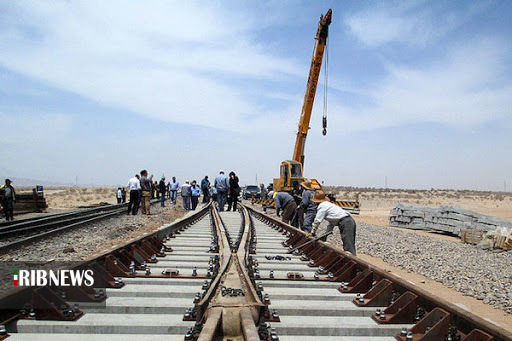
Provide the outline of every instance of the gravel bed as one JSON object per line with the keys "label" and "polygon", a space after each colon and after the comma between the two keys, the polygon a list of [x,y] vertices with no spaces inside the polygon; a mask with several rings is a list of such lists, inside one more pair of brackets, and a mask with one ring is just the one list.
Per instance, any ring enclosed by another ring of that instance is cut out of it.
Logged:
{"label": "gravel bed", "polygon": [[[474,297],[488,304],[512,314],[512,251],[495,253],[489,250],[482,250],[473,245],[412,233],[357,221],[356,246],[357,252],[380,258],[384,261],[393,265],[436,281],[465,295]],[[329,242],[342,245],[339,229],[336,228],[334,234],[328,237]],[[324,221],[319,228],[318,235],[322,234],[327,225]],[[267,214],[277,218],[273,210],[268,210]],[[251,207],[261,211],[261,207],[256,204]]]}
{"label": "gravel bed", "polygon": [[115,245],[121,245],[145,232],[150,232],[163,225],[171,223],[186,214],[181,205],[160,207],[159,203],[151,206],[151,216],[146,216],[141,214],[135,215],[123,214],[81,226],[53,235],[48,238],[36,241],[11,250],[7,253],[0,256],[0,261],[77,261],[84,260],[94,254],[110,248]]}
{"label": "gravel bed", "polygon": [[[380,258],[386,262],[414,273],[420,274],[445,285],[468,296],[472,296],[485,303],[502,309],[508,313],[512,313],[512,252],[503,252],[497,253],[487,250],[480,249],[473,245],[460,243],[374,225],[358,221],[357,225],[356,244],[357,252]],[[328,238],[330,242],[342,244],[340,234],[336,232]]]}

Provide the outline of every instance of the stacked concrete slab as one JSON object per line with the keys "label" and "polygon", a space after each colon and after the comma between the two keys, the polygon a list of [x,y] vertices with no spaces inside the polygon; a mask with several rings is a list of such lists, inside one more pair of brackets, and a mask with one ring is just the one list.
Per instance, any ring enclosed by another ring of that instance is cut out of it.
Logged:
{"label": "stacked concrete slab", "polygon": [[481,214],[468,210],[447,206],[442,206],[438,208],[432,208],[406,203],[400,203],[390,211],[390,225],[393,226],[414,229],[427,229],[445,232],[460,236],[462,230],[471,229],[488,231],[497,229],[500,226],[512,231],[512,221]]}

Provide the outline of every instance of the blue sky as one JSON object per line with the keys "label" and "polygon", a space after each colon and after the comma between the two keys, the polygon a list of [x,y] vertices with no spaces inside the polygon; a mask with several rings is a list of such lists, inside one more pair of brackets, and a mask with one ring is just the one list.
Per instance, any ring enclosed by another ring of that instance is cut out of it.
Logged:
{"label": "blue sky", "polygon": [[66,182],[92,183],[100,185],[121,184],[143,167],[158,176],[199,179],[206,174],[213,176],[221,169],[237,171],[243,183],[268,182],[277,175],[280,161],[291,157],[319,16],[333,8],[329,51],[328,136],[321,136],[323,84],[319,84],[306,150],[305,175],[332,185],[383,187],[386,175],[389,187],[502,190],[504,181],[512,184],[512,76],[511,25],[512,1],[419,1],[397,2],[357,1],[195,2],[55,1],[51,2],[1,1],[0,6],[0,119],[3,127],[0,137],[0,175]]}

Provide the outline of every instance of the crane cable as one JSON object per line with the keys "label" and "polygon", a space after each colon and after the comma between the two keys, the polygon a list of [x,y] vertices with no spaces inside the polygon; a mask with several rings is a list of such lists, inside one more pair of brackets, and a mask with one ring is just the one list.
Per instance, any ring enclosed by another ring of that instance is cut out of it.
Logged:
{"label": "crane cable", "polygon": [[322,124],[323,128],[322,133],[325,136],[327,133],[327,109],[328,87],[328,55],[329,37],[327,37],[326,42],[325,53],[324,74],[325,81],[324,82],[324,90],[323,107],[323,111]]}

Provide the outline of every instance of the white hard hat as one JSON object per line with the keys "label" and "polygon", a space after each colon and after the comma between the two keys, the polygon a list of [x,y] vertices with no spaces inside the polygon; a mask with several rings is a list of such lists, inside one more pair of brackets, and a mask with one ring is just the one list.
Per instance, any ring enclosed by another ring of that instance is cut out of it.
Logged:
{"label": "white hard hat", "polygon": [[219,172],[220,173],[225,173],[224,170],[221,169]]}

